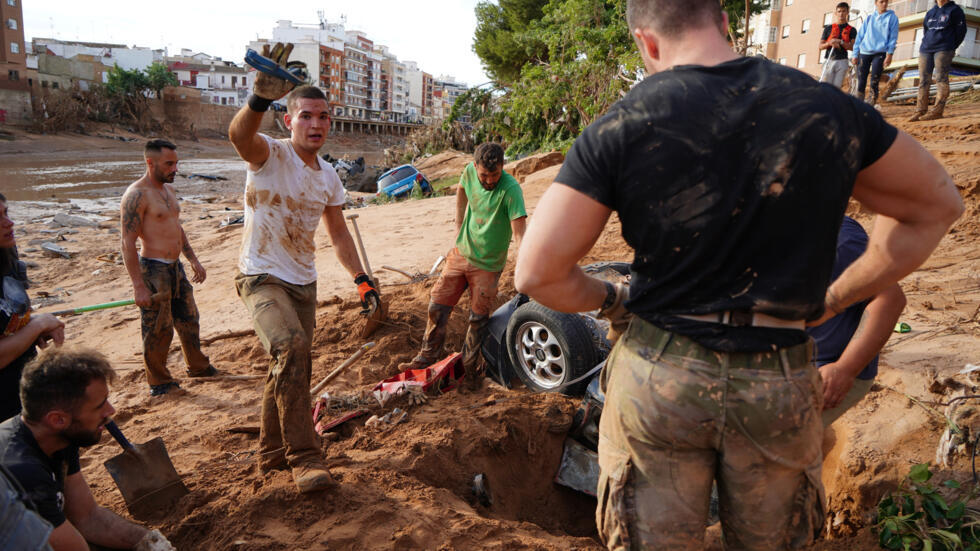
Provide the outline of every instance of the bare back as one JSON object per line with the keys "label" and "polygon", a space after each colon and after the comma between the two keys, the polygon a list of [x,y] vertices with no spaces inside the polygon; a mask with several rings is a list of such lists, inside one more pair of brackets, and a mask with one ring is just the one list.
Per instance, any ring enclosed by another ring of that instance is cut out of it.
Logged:
{"label": "bare back", "polygon": [[173,187],[167,183],[155,184],[145,176],[129,186],[121,201],[121,230],[124,241],[131,238],[134,242],[137,238],[141,241],[141,257],[171,260],[176,260],[182,251],[183,237],[179,219],[180,209]]}

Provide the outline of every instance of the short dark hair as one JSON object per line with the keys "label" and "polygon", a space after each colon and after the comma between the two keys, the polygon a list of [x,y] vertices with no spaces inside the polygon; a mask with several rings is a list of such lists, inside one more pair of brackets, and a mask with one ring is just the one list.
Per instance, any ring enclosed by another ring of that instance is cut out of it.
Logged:
{"label": "short dark hair", "polygon": [[721,7],[718,0],[628,0],[626,18],[630,33],[636,28],[649,28],[666,36],[675,37],[690,29],[698,28],[707,25],[709,20],[714,24],[720,24],[723,20]]}
{"label": "short dark hair", "polygon": [[176,152],[177,147],[175,144],[167,140],[161,139],[151,139],[146,144],[144,150],[144,154],[153,153],[160,153],[165,148]]}
{"label": "short dark hair", "polygon": [[20,395],[24,417],[31,421],[39,421],[49,412],[55,409],[74,411],[85,398],[87,388],[92,381],[101,380],[111,384],[115,379],[115,373],[105,356],[93,350],[84,348],[51,346],[44,350],[24,368],[20,383]]}
{"label": "short dark hair", "polygon": [[850,8],[849,3],[845,2],[841,2],[836,5],[835,10],[840,8],[844,8],[848,10],[849,12]]}
{"label": "short dark hair", "polygon": [[297,87],[290,92],[287,97],[287,110],[290,114],[294,113],[298,99],[315,99],[327,101],[327,97],[321,89],[315,86],[309,85],[303,85]]}
{"label": "short dark hair", "polygon": [[487,142],[479,145],[474,152],[474,163],[488,170],[494,170],[503,163],[504,157],[504,151],[502,147],[499,143],[491,142]]}

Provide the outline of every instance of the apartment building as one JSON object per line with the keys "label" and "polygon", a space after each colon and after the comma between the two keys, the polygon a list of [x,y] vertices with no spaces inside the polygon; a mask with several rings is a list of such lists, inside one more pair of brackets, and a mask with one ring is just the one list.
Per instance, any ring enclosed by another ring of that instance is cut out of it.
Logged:
{"label": "apartment building", "polygon": [[331,112],[338,116],[343,115],[344,103],[344,82],[343,78],[344,56],[343,45],[332,42],[328,45],[320,44],[320,69],[319,86],[327,96]]}
{"label": "apartment building", "polygon": [[[754,27],[751,50],[762,54],[776,62],[797,68],[819,78],[825,59],[818,47],[824,25],[832,23],[834,10],[839,0],[773,0],[771,9],[754,17],[749,27]],[[909,68],[905,78],[917,77],[918,50],[922,37],[922,24],[926,12],[935,5],[934,0],[898,0],[890,3],[889,9],[896,11],[900,26],[898,42],[890,70],[905,66]],[[968,32],[953,61],[953,74],[980,74],[980,46],[978,32],[980,25],[980,0],[960,0],[956,3],[963,8],[967,18]],[[864,19],[874,11],[874,0],[856,0],[851,2],[851,25],[859,29]]]}
{"label": "apartment building", "polygon": [[[168,59],[168,67],[177,79],[180,86],[195,88],[201,91],[202,101],[213,104],[240,107],[246,104],[248,95],[251,89],[252,79],[245,68],[214,58],[217,62],[211,63],[190,63],[183,61],[175,61]],[[206,58],[197,58],[202,60]]]}
{"label": "apartment building", "polygon": [[21,0],[0,0],[0,62],[0,124],[10,123],[21,124],[29,121],[31,114],[31,102],[30,85],[28,81]]}

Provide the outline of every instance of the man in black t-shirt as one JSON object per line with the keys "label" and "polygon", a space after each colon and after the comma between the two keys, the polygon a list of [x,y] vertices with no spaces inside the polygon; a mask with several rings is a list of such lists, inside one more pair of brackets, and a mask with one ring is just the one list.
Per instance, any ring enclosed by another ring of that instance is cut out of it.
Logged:
{"label": "man in black t-shirt", "polygon": [[852,50],[857,33],[856,29],[848,24],[850,6],[845,1],[836,5],[835,14],[835,22],[825,26],[821,38],[819,50],[827,50],[825,54],[826,60],[819,82],[832,83],[836,88],[841,88],[849,66],[847,52]]}
{"label": "man in black t-shirt", "polygon": [[[902,278],[925,260],[964,209],[959,194],[941,165],[909,136],[888,125],[874,109],[795,70],[762,59],[735,57],[725,38],[728,21],[716,0],[629,0],[626,17],[649,76],[578,137],[554,183],[538,203],[518,256],[514,285],[547,307],[566,312],[597,310],[611,323],[611,337],[621,333],[601,377],[606,400],[600,423],[597,525],[608,548],[702,549],[712,483],[717,479],[722,527],[727,547],[780,550],[806,546],[821,532],[824,520],[821,468],[821,382],[803,326],[817,324]],[[619,216],[625,241],[635,249],[629,289],[591,278],[575,265],[595,243],[613,210]],[[838,230],[850,195],[879,214],[867,250],[829,288]]]}
{"label": "man in black t-shirt", "polygon": [[79,447],[88,447],[99,442],[103,428],[115,412],[108,400],[108,384],[116,376],[105,358],[96,352],[51,347],[25,367],[21,383],[22,414],[0,423],[0,464],[14,476],[42,517],[54,527],[47,541],[55,551],[88,549],[88,542],[110,548],[143,551],[169,551],[173,549],[160,533],[132,523],[97,505],[80,471]]}

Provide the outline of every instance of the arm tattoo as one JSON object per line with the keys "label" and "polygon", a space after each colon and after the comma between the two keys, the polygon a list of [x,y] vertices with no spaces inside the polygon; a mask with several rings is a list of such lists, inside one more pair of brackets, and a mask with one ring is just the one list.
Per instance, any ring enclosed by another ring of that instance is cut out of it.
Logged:
{"label": "arm tattoo", "polygon": [[124,232],[140,235],[142,227],[142,217],[140,213],[140,209],[142,202],[143,192],[135,189],[125,200],[123,206],[122,227]]}

